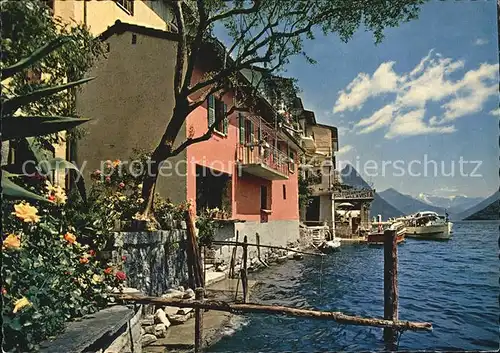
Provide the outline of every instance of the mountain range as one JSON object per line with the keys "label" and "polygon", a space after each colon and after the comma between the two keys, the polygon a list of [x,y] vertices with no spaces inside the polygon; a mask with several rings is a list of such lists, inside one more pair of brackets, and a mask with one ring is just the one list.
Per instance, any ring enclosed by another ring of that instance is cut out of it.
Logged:
{"label": "mountain range", "polygon": [[[500,210],[500,192],[496,192],[486,199],[473,197],[471,198],[461,195],[450,197],[443,197],[422,193],[416,199],[410,195],[403,194],[393,188],[391,188],[375,194],[374,199],[371,205],[370,216],[373,217],[380,214],[384,219],[415,213],[423,210],[436,212],[440,214],[447,212],[451,220],[459,220],[466,219],[471,220],[478,219],[498,219],[498,214]],[[363,188],[372,188],[351,165],[346,165],[341,172],[341,179],[343,183],[354,187]]]}

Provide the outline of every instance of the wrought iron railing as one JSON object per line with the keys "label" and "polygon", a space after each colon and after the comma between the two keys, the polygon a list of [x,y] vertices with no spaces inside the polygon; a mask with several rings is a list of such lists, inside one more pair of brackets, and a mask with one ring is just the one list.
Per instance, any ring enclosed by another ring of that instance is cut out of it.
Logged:
{"label": "wrought iron railing", "polygon": [[252,146],[237,144],[237,161],[243,165],[248,164],[262,164],[284,175],[288,176],[291,163],[290,158],[286,154],[271,146],[268,147],[256,145]]}

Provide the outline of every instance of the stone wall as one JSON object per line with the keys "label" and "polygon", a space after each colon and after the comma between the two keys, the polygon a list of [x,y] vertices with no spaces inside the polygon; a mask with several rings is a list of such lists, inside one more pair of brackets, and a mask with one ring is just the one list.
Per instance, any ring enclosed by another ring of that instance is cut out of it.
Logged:
{"label": "stone wall", "polygon": [[[235,241],[237,232],[239,234],[238,241],[241,242],[246,234],[248,243],[257,244],[256,233],[259,234],[261,244],[286,247],[290,247],[298,245],[299,239],[299,224],[298,220],[281,220],[264,223],[256,222],[239,222],[226,224],[218,230],[215,240]],[[215,254],[215,261],[229,264],[231,257],[233,246],[214,246]],[[248,249],[248,259],[257,258],[257,248],[251,245]],[[271,252],[269,249],[261,248],[261,258],[265,259]],[[237,260],[241,259],[242,255],[242,248],[238,246],[237,255]]]}
{"label": "stone wall", "polygon": [[115,240],[113,253],[112,257],[118,257],[125,256],[124,270],[127,275],[127,286],[135,288],[148,295],[153,296],[159,296],[163,294],[170,288],[176,287],[180,285],[185,285],[188,281],[186,246],[187,236],[185,228],[185,222],[174,222],[176,229],[157,231],[129,232],[120,232],[115,234]]}

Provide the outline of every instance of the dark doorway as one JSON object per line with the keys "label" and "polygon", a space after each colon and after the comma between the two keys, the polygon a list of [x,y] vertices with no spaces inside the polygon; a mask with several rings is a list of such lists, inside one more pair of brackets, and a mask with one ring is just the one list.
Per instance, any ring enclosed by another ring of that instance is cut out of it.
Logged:
{"label": "dark doorway", "polygon": [[268,209],[267,194],[267,186],[263,185],[261,187],[261,198],[260,196],[261,202],[261,209]]}
{"label": "dark doorway", "polygon": [[196,210],[198,215],[208,208],[210,209],[217,208],[230,214],[231,196],[231,176],[228,174],[213,170],[212,169],[197,165],[196,168]]}
{"label": "dark doorway", "polygon": [[306,213],[306,221],[319,221],[320,207],[320,198],[321,197],[317,196],[316,197],[312,197],[311,196],[309,205],[307,206]]}

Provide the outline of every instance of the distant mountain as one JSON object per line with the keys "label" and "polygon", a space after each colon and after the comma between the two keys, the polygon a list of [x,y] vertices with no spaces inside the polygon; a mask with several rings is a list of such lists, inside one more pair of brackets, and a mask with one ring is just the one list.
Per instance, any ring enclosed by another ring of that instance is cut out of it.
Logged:
{"label": "distant mountain", "polygon": [[442,197],[424,193],[420,193],[417,199],[428,204],[433,206],[447,209],[449,213],[453,213],[454,214],[463,212],[469,208],[474,206],[484,200],[484,198],[472,197],[468,197],[464,195],[459,195],[447,197]]}
{"label": "distant mountain", "polygon": [[463,219],[467,219],[477,213],[488,207],[500,199],[500,192],[495,192],[495,193],[478,204],[470,208],[465,211],[458,214],[454,217],[451,219],[455,219],[459,220]]}
{"label": "distant mountain", "polygon": [[436,207],[424,202],[418,200],[409,195],[403,194],[392,188],[390,188],[379,193],[380,196],[392,205],[405,214],[410,214],[415,213],[421,211],[432,211],[436,212],[440,214],[444,214],[444,208],[440,207]]}
{"label": "distant mountain", "polygon": [[498,199],[484,208],[470,216],[464,219],[467,220],[498,220],[499,218],[500,207],[500,203]]}
{"label": "distant mountain", "polygon": [[[403,213],[385,200],[377,193],[376,193],[374,197],[374,201],[371,203],[370,214],[371,217],[375,217],[380,214],[384,220],[389,218],[396,217],[403,215]],[[347,165],[341,172],[341,179],[344,184],[360,188],[369,188],[370,186],[359,174],[353,166]]]}

